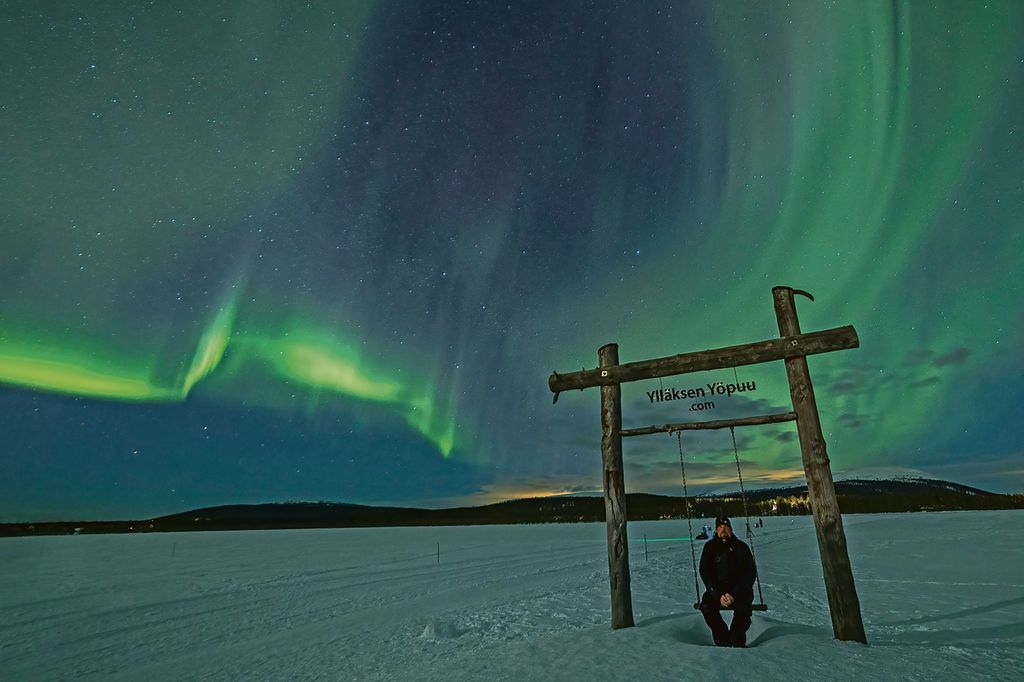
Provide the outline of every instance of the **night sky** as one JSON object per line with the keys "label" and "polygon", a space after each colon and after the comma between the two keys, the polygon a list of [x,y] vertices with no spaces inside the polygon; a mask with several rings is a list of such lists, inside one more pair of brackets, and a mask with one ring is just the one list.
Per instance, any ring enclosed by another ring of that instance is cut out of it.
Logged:
{"label": "night sky", "polygon": [[[441,506],[601,488],[598,390],[566,393],[552,406],[547,375],[596,366],[598,346],[617,341],[624,362],[777,337],[770,287],[781,284],[809,290],[817,300],[797,299],[804,332],[853,324],[862,347],[809,358],[834,473],[923,474],[1000,491],[1024,490],[1024,116],[1024,4],[1017,2],[424,2],[4,3],[0,61],[0,520],[143,518],[214,504],[303,500]],[[626,427],[787,411],[789,399],[782,362],[624,385]],[[737,430],[747,487],[803,479],[795,427],[791,424]],[[676,438],[657,434],[625,444],[626,489],[682,495]],[[732,440],[720,431],[684,435],[689,483],[699,490],[735,489]],[[647,391],[704,387],[716,381],[754,383],[757,390],[700,400],[715,406],[697,413],[688,400],[651,404]]]}

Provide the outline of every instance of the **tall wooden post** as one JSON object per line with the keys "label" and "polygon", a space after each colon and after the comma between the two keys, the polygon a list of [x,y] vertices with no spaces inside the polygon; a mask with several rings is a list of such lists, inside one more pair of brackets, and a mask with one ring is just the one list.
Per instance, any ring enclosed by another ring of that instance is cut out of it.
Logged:
{"label": "tall wooden post", "polygon": [[[853,577],[841,515],[838,504],[806,358],[802,356],[784,359],[792,402],[797,418],[797,428],[829,606],[836,639],[866,642],[859,602]],[[800,330],[794,302],[794,289],[787,287],[774,287],[772,291],[780,335],[784,337],[799,334]]]}
{"label": "tall wooden post", "polygon": [[[603,482],[607,529],[609,572],[611,592],[612,628],[616,629],[634,626],[632,609],[628,553],[626,500],[623,471],[622,448],[621,390],[619,383],[601,386],[601,409]],[[606,368],[618,365],[618,345],[613,343],[598,349],[599,367]]]}

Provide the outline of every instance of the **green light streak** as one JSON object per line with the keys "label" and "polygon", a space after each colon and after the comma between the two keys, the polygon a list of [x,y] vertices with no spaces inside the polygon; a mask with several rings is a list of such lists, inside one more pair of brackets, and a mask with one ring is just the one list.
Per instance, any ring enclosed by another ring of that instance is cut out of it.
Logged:
{"label": "green light streak", "polygon": [[36,346],[19,348],[10,344],[0,349],[0,383],[31,389],[79,396],[130,401],[164,401],[174,399],[175,393],[151,383],[145,372],[126,367],[124,362],[110,359],[100,359],[65,349],[40,349]]}
{"label": "green light streak", "polygon": [[10,341],[0,342],[0,383],[68,395],[134,402],[180,402],[185,400],[195,385],[216,369],[228,345],[237,304],[233,300],[222,308],[200,338],[193,359],[178,381],[163,383],[154,379],[158,369],[156,361],[121,356],[115,357],[98,340],[80,341],[74,348]]}
{"label": "green light streak", "polygon": [[450,455],[456,445],[455,426],[453,419],[435,414],[435,409],[428,398],[424,397],[412,401],[406,405],[406,411],[403,416],[409,424],[425,437],[434,443],[446,458]]}
{"label": "green light streak", "polygon": [[356,355],[340,344],[310,340],[277,340],[263,346],[264,357],[271,361],[281,375],[311,387],[329,390],[338,394],[394,406],[408,424],[437,447],[444,457],[450,456],[456,444],[454,420],[449,416],[440,414],[428,394],[417,395],[408,387],[397,381],[368,374]]}
{"label": "green light streak", "polygon": [[186,396],[197,383],[214,371],[219,364],[228,345],[236,311],[236,304],[234,300],[217,314],[213,322],[203,335],[198,345],[196,354],[185,378],[182,390],[182,399]]}
{"label": "green light streak", "polygon": [[[237,307],[234,299],[221,309],[201,337],[193,357],[179,383],[166,386],[151,379],[156,370],[153,362],[129,362],[122,358],[105,358],[99,353],[8,342],[0,346],[0,383],[68,395],[132,402],[182,402],[205,379],[221,374],[228,383],[229,399],[232,376],[253,361],[271,368],[274,374],[287,382],[296,382],[306,388],[305,397],[315,409],[318,391],[324,391],[364,401],[386,405],[433,445],[447,459],[455,449],[457,441],[454,418],[438,407],[429,390],[414,390],[401,382],[368,368],[351,345],[336,342],[325,335],[303,330],[272,338],[249,334],[233,339],[232,333]],[[217,372],[229,346],[237,357],[233,369]]]}
{"label": "green light streak", "polygon": [[322,391],[387,406],[417,432],[434,445],[444,457],[449,457],[457,447],[455,418],[439,406],[430,383],[421,378],[416,381],[400,381],[387,373],[375,369],[362,358],[357,344],[338,341],[334,337],[303,326],[290,329],[287,333],[271,338],[263,336],[246,336],[237,340],[237,351],[241,358],[234,371],[246,360],[255,360],[269,366],[279,378],[300,384],[310,390],[305,394],[313,412],[317,409],[317,392]]}
{"label": "green light streak", "polygon": [[328,389],[340,394],[378,402],[397,402],[401,388],[398,384],[368,377],[355,362],[336,353],[326,347],[307,342],[279,341],[267,345],[265,353],[282,375],[295,379],[311,387]]}

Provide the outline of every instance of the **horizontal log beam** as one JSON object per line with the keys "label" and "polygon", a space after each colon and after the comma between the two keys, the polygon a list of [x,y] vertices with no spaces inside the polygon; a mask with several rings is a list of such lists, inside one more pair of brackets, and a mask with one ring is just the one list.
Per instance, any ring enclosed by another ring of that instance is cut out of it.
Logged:
{"label": "horizontal log beam", "polygon": [[689,422],[651,426],[632,429],[625,429],[621,431],[622,437],[646,435],[657,433],[672,433],[677,431],[692,430],[720,429],[739,426],[746,426],[779,423],[796,420],[797,416],[795,412],[790,412],[733,419],[729,419],[699,422]]}
{"label": "horizontal log beam", "polygon": [[561,391],[587,388],[717,369],[750,365],[859,347],[859,339],[853,326],[848,326],[728,347],[681,354],[657,359],[640,361],[564,374],[553,373],[549,378],[549,388],[555,395],[555,400]]}

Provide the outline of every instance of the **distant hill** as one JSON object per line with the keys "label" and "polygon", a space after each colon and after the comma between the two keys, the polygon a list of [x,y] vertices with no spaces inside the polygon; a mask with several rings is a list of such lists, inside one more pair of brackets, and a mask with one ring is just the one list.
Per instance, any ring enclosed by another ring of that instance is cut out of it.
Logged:
{"label": "distant hill", "polygon": [[[208,507],[147,520],[123,521],[0,524],[0,536],[127,532],[148,532],[346,527],[425,526],[584,522],[604,521],[604,503],[601,497],[558,496],[515,500],[482,506],[441,509],[381,507],[329,502],[299,502]],[[885,480],[857,479],[835,482],[837,497],[842,513],[867,513],[1024,508],[1024,495],[997,494],[951,482],[918,478],[902,478]],[[806,485],[747,491],[747,506],[751,516],[797,515],[810,513]],[[681,497],[636,493],[626,495],[629,520],[647,520],[686,517],[686,500]],[[689,498],[693,517],[743,516],[743,502],[738,492]]]}
{"label": "distant hill", "polygon": [[[892,479],[853,479],[834,482],[840,508],[843,513],[871,513],[1024,508],[1024,495],[1010,495],[994,493],[948,481],[910,477]],[[810,513],[807,484],[783,488],[760,489],[747,492],[748,505],[760,515],[773,513],[781,515]],[[741,504],[738,492],[714,496],[714,500]]]}

